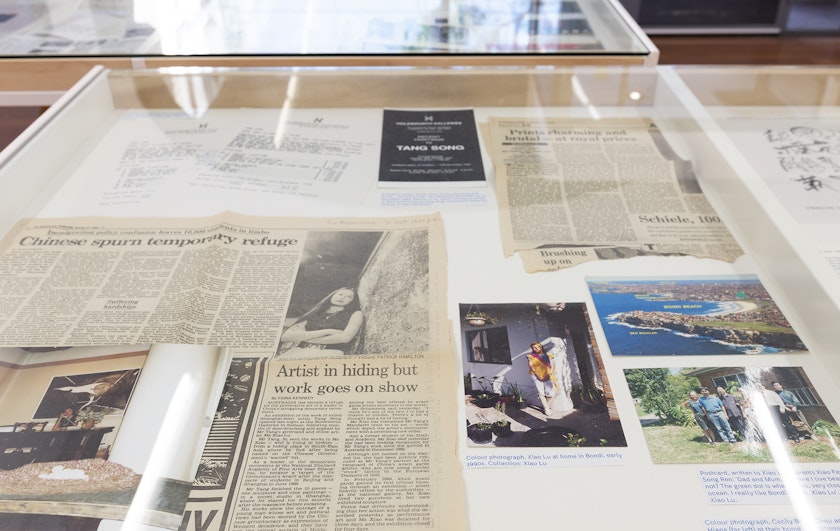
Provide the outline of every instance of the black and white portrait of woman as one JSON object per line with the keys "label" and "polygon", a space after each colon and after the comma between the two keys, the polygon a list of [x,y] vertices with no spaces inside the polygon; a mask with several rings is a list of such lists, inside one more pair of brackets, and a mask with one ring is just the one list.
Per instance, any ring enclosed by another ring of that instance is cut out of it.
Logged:
{"label": "black and white portrait of woman", "polygon": [[275,359],[324,358],[364,354],[388,354],[423,351],[429,344],[429,291],[428,234],[426,230],[407,230],[403,231],[310,231],[307,236]]}
{"label": "black and white portrait of woman", "polygon": [[364,319],[355,289],[347,287],[340,287],[330,293],[304,314],[296,319],[293,324],[286,329],[281,337],[281,342],[285,343],[286,357],[332,357],[352,353],[360,333]]}

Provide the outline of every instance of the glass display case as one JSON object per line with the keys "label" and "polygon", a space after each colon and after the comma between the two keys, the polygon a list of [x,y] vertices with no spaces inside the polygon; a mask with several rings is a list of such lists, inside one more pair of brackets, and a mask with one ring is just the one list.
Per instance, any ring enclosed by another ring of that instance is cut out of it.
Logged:
{"label": "glass display case", "polygon": [[835,69],[789,68],[703,68],[675,69],[700,103],[707,130],[715,132],[714,138],[736,169],[741,185],[747,189],[774,228],[756,226],[755,231],[776,230],[779,239],[767,246],[790,246],[817,279],[836,306],[840,306],[838,254],[840,250],[838,184],[835,138],[837,133],[838,77]]}
{"label": "glass display case", "polygon": [[[22,218],[76,241],[76,218],[95,234],[130,218],[133,237],[150,237],[137,222],[161,232],[233,210],[241,234],[263,217],[300,219],[340,227],[397,226],[439,216],[446,250],[436,263],[446,274],[428,288],[443,299],[453,345],[440,354],[443,364],[456,364],[461,374],[441,383],[440,393],[458,392],[438,413],[446,418],[438,446],[443,454],[457,453],[470,529],[494,529],[532,525],[611,528],[692,529],[833,529],[840,522],[838,429],[840,360],[833,353],[840,339],[840,290],[837,277],[835,154],[838,74],[834,69],[583,66],[546,68],[476,66],[451,68],[412,67],[122,70],[94,69],[0,155],[0,229],[6,234],[4,254],[34,240],[15,223]],[[414,337],[416,323],[404,320],[385,285],[365,293],[365,349],[389,336]],[[260,257],[249,252],[234,260],[224,247],[194,268],[217,272],[195,291],[204,302],[222,273]],[[382,278],[418,277],[416,246],[389,255]],[[232,525],[244,476],[230,476],[212,526]],[[98,249],[113,269],[126,253],[147,265],[177,255],[114,247]],[[306,274],[316,279],[340,262],[321,249],[303,251],[293,262],[313,261]],[[243,466],[271,433],[243,430],[244,441],[231,468]],[[385,491],[406,493],[399,482],[365,478],[384,509],[409,502],[388,498]],[[11,267],[0,278],[0,295],[14,309],[24,285]],[[415,177],[394,187],[379,181],[385,167]],[[264,499],[277,515],[306,496],[292,491],[283,501]],[[255,316],[251,331],[224,346],[240,348],[269,323]],[[345,485],[318,497],[323,507],[342,507]],[[479,182],[422,176],[481,171]],[[197,524],[210,506],[188,505],[184,522]],[[387,453],[402,446],[379,432],[361,445],[388,444]],[[368,358],[344,353],[338,360],[362,372]],[[9,342],[15,312],[0,320],[0,342]],[[385,131],[414,127],[412,141],[397,141]],[[475,139],[480,161],[455,156]],[[387,147],[413,154],[407,163],[384,156]],[[213,492],[196,483],[190,499],[209,498]],[[333,243],[350,257],[357,240]],[[466,110],[475,118],[467,125],[453,112]],[[543,379],[531,359],[551,366]],[[451,528],[444,514],[431,527]],[[394,119],[393,110],[420,112]],[[388,299],[387,309],[375,308],[375,299]],[[323,522],[335,523],[340,516],[325,513]],[[271,446],[279,455],[288,441]],[[77,304],[87,316],[92,303]]]}
{"label": "glass display case", "polygon": [[351,5],[330,1],[316,1],[294,6],[252,5],[223,1],[192,3],[151,4],[133,1],[64,3],[4,1],[0,7],[0,91],[65,91],[95,64],[116,68],[179,66],[387,65],[594,64],[657,64],[658,50],[615,0],[574,0],[503,2],[474,2],[459,0],[433,0],[398,3],[371,0]]}

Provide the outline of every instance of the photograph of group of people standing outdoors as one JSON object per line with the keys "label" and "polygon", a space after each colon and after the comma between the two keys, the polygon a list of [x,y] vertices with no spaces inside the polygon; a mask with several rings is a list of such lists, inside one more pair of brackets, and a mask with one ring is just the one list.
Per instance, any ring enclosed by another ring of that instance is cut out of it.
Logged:
{"label": "photograph of group of people standing outdoors", "polygon": [[753,462],[773,461],[767,439],[785,442],[796,461],[838,461],[831,442],[840,429],[802,368],[798,367],[712,367],[708,368],[665,368],[625,369],[625,375],[654,463]]}

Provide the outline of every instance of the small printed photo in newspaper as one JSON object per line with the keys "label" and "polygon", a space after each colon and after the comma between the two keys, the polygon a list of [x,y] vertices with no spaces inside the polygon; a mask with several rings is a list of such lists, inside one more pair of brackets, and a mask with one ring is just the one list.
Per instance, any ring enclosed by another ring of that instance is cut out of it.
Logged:
{"label": "small printed photo in newspaper", "polygon": [[395,354],[427,351],[430,346],[430,304],[429,235],[426,229],[405,231],[309,231],[306,235],[279,346],[275,355],[276,359],[328,358],[366,354]]}

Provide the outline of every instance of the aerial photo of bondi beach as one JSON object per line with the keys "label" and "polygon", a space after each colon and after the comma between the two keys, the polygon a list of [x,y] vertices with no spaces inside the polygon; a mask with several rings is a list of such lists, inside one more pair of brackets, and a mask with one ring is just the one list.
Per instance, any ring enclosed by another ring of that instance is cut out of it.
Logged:
{"label": "aerial photo of bondi beach", "polygon": [[753,274],[709,277],[637,278],[615,278],[593,277],[586,280],[612,355],[631,355],[654,356],[687,355],[763,354],[806,350],[805,346],[759,280]]}

